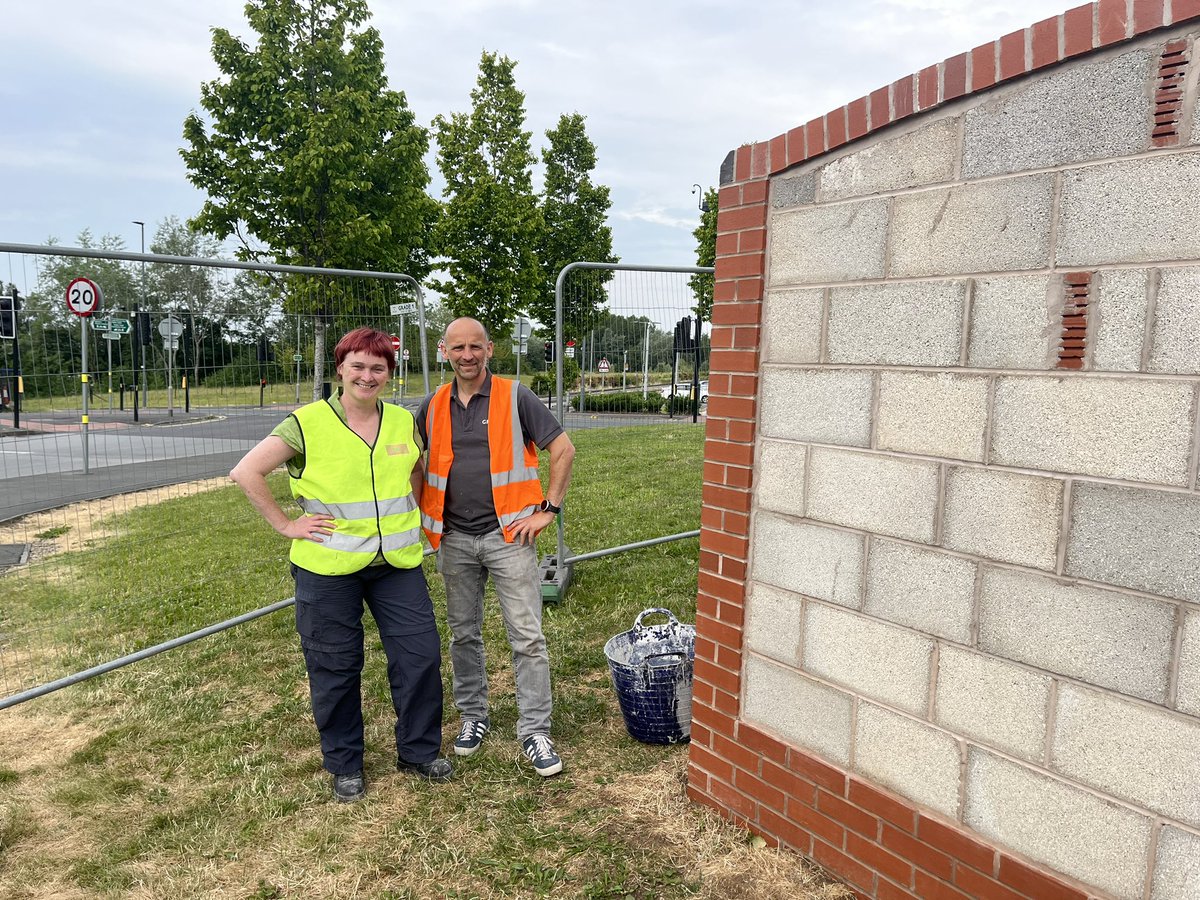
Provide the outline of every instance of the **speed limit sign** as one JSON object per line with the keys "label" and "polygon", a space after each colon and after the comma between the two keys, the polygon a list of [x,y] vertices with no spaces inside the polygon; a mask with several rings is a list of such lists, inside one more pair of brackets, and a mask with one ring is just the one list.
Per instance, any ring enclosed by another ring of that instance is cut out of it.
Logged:
{"label": "speed limit sign", "polygon": [[99,307],[101,298],[100,288],[88,278],[80,277],[69,282],[66,293],[66,301],[69,311],[78,316],[84,317],[92,315]]}

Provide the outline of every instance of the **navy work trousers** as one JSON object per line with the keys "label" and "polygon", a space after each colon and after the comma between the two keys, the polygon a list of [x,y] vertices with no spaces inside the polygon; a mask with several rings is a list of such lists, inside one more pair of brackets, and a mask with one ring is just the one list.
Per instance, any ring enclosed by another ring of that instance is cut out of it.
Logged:
{"label": "navy work trousers", "polygon": [[386,564],[369,566],[357,572],[339,576],[320,575],[292,565],[296,586],[296,622],[307,667],[314,720],[319,731],[325,769],[334,774],[350,774],[363,768],[364,742],[360,678],[364,663],[363,601],[377,623],[387,661],[387,672],[396,719],[395,734],[398,758],[409,763],[427,763],[438,757],[441,741],[443,692],[440,642],[423,569],[398,569]]}

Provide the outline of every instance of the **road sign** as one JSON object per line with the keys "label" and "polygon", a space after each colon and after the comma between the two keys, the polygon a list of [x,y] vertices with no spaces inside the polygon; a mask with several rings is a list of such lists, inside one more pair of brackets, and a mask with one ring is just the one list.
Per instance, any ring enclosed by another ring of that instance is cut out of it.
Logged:
{"label": "road sign", "polygon": [[77,316],[86,317],[92,315],[99,306],[101,298],[100,288],[94,282],[87,278],[80,277],[70,281],[66,291],[66,301],[69,311]]}
{"label": "road sign", "polygon": [[158,329],[160,334],[164,339],[177,338],[183,333],[183,324],[171,315],[159,322]]}
{"label": "road sign", "polygon": [[574,358],[575,354],[575,341],[571,339],[566,342],[565,356],[568,358]]}
{"label": "road sign", "polygon": [[609,372],[610,368],[609,361],[605,358],[601,358],[597,365],[597,370],[601,373],[605,373]]}
{"label": "road sign", "polygon": [[303,354],[297,353],[293,355],[293,361],[298,363],[303,361]]}
{"label": "road sign", "polygon": [[164,338],[163,346],[165,351],[172,352],[179,350],[179,344],[178,339]]}
{"label": "road sign", "polygon": [[410,351],[406,348],[403,352],[402,357],[404,361],[408,361],[410,358]]}
{"label": "road sign", "polygon": [[93,330],[114,333],[117,335],[129,334],[132,330],[132,325],[131,320],[119,318],[99,317],[95,317],[91,319],[91,326]]}
{"label": "road sign", "polygon": [[399,351],[401,347],[401,341],[399,337],[395,335],[391,335],[391,346],[394,351]]}
{"label": "road sign", "polygon": [[417,304],[414,302],[398,303],[390,305],[390,314],[394,316],[417,314]]}
{"label": "road sign", "polygon": [[104,331],[101,336],[104,340],[119,340],[123,336],[119,333],[109,331]]}

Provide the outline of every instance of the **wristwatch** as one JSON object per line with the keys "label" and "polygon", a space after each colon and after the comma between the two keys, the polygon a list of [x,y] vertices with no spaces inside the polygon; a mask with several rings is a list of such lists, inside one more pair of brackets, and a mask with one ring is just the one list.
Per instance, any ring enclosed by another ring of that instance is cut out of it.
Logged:
{"label": "wristwatch", "polygon": [[544,499],[540,505],[539,510],[545,512],[549,512],[556,515],[561,512],[561,508],[550,503],[549,499]]}

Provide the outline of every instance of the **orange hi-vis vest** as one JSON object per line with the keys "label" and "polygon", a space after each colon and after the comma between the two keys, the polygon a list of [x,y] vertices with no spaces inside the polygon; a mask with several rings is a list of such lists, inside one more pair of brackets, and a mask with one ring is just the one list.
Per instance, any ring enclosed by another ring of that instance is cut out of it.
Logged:
{"label": "orange hi-vis vest", "polygon": [[[517,400],[520,383],[492,375],[487,426],[492,494],[496,513],[506,542],[513,542],[511,527],[518,520],[534,513],[543,500],[536,448],[523,442]],[[451,382],[436,392],[428,407],[425,430],[429,440],[429,452],[421,501],[422,525],[432,547],[439,547],[444,528],[444,511],[446,492],[453,459],[451,428]]]}

